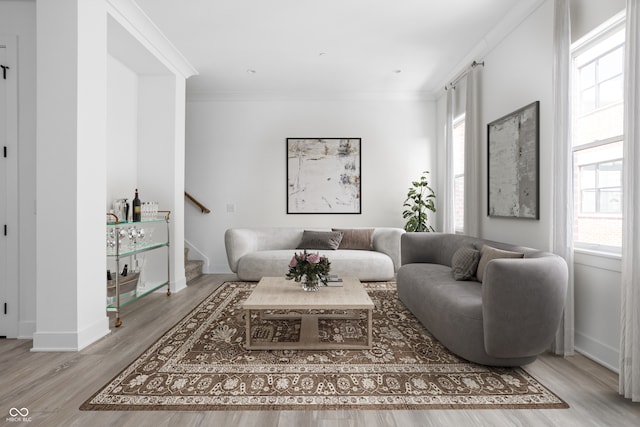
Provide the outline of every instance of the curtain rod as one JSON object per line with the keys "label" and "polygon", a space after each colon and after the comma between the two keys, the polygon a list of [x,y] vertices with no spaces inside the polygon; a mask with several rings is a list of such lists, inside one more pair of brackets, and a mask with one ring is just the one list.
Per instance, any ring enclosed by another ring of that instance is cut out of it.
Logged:
{"label": "curtain rod", "polygon": [[455,89],[455,85],[464,77],[465,77],[471,68],[475,68],[477,66],[484,66],[484,61],[480,62],[478,62],[474,60],[470,66],[470,67],[466,69],[460,73],[447,85],[445,85],[445,92],[450,87],[454,87]]}

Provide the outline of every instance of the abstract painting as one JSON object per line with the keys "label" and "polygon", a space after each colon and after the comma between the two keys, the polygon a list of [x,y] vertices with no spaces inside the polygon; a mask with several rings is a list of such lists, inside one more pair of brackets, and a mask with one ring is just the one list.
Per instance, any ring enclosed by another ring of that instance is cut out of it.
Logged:
{"label": "abstract painting", "polygon": [[361,214],[361,138],[287,138],[287,214]]}
{"label": "abstract painting", "polygon": [[492,217],[504,217],[534,219],[539,219],[539,105],[539,100],[488,124],[488,215]]}

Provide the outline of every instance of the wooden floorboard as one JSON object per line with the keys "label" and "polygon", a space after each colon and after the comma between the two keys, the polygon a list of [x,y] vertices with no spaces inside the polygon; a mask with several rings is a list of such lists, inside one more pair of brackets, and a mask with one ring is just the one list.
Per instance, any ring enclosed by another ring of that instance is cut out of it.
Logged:
{"label": "wooden floorboard", "polygon": [[[79,411],[78,407],[116,375],[223,282],[235,278],[230,275],[205,275],[190,282],[186,289],[169,297],[162,293],[154,293],[124,307],[122,314],[123,326],[114,329],[111,317],[112,333],[78,353],[33,353],[31,340],[0,340],[0,421],[3,425],[58,426],[129,426],[133,427],[246,426],[344,427],[479,426],[505,427],[517,426],[528,427],[549,426],[575,427],[591,426],[640,427],[640,404],[631,403],[617,394],[617,374],[580,355],[567,358],[561,358],[546,354],[524,368],[569,404],[570,409],[536,410],[473,410],[384,411],[201,411],[197,412],[169,411]],[[30,423],[10,422],[9,409],[13,408],[29,408]]]}

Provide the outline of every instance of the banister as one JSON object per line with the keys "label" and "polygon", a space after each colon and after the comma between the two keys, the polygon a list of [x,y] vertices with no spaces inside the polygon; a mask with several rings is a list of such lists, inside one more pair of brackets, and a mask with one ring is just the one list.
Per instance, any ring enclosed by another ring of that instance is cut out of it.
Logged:
{"label": "banister", "polygon": [[210,213],[210,209],[209,209],[191,195],[187,192],[185,191],[184,193],[186,198],[190,200],[193,203],[200,208],[202,213],[206,214]]}

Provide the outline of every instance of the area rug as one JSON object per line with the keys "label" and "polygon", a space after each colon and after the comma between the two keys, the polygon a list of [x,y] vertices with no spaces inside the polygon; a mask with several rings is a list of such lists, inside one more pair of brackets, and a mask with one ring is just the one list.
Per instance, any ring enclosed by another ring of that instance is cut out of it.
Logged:
{"label": "area rug", "polygon": [[[454,355],[436,341],[398,299],[394,282],[364,283],[374,305],[374,344],[371,350],[298,351],[245,351],[245,322],[241,303],[247,298],[255,284],[244,282],[225,282],[183,319],[168,331],[125,369],[81,406],[81,410],[261,410],[388,409],[567,408],[567,404],[521,368],[491,368],[470,363]],[[366,319],[349,321],[339,320],[322,321],[319,330],[323,340],[339,342],[364,340],[363,333]],[[296,340],[300,323],[291,319],[271,322],[258,321],[251,334],[255,339]]]}

